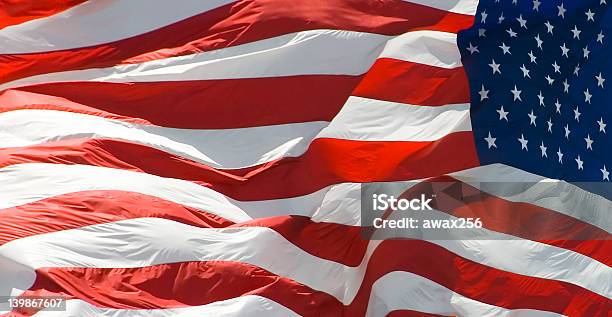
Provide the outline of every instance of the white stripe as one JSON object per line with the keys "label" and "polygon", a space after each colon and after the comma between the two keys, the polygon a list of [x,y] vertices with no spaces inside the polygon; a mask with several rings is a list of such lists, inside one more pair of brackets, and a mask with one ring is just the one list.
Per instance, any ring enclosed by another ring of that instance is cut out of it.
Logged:
{"label": "white stripe", "polygon": [[432,240],[431,242],[472,261],[513,273],[546,279],[563,281],[574,284],[606,297],[612,297],[612,268],[600,262],[589,257],[573,251],[533,241],[514,238],[510,236],[482,229],[483,234],[490,235],[497,240]]}
{"label": "white stripe", "polygon": [[0,54],[12,54],[44,52],[91,46],[108,43],[142,34],[236,1],[237,0],[183,0],[179,1],[153,0],[93,0],[84,3],[57,14],[47,17],[0,29]]}
{"label": "white stripe", "polygon": [[[246,78],[257,78],[317,74],[361,75],[367,71],[379,55],[385,50],[384,56],[441,67],[456,67],[460,65],[460,56],[454,44],[456,37],[448,33],[431,31],[417,31],[394,38],[390,36],[359,32],[335,30],[312,30],[295,33],[207,52],[150,61],[138,64],[120,65],[112,67],[69,71],[38,75],[13,81],[0,85],[0,90],[31,84],[48,82],[85,81],[118,82],[146,82]],[[385,47],[390,39],[394,39]]]}
{"label": "white stripe", "polygon": [[0,113],[0,148],[29,146],[55,141],[82,138],[112,139],[133,142],[193,160],[215,168],[226,169],[249,167],[265,163],[285,157],[297,157],[305,153],[313,139],[317,137],[369,141],[434,141],[442,138],[450,133],[471,130],[469,111],[469,105],[465,104],[439,107],[421,107],[356,97],[351,97],[336,118],[331,122],[310,122],[232,129],[181,129],[137,124],[85,114],[52,110],[24,109]]}
{"label": "white stripe", "polygon": [[177,308],[157,309],[117,309],[97,307],[81,300],[66,300],[67,307],[66,311],[55,311],[57,312],[44,311],[38,312],[33,316],[40,317],[149,317],[153,316],[158,317],[195,317],[208,316],[231,317],[256,316],[285,317],[298,317],[299,315],[282,305],[270,299],[255,295],[247,295],[239,297],[203,305]]}
{"label": "white stripe", "polygon": [[251,201],[237,201],[228,199],[241,208],[249,215],[254,218],[261,218],[291,215],[297,215],[309,217],[315,222],[324,222],[341,224],[353,226],[359,226],[361,222],[360,205],[361,184],[353,183],[342,183],[326,187],[310,194],[296,197],[269,200]]}
{"label": "white stripe", "polygon": [[451,133],[466,131],[471,131],[471,126],[469,104],[461,104],[436,107],[418,106],[351,96],[341,110],[327,127],[321,131],[317,138],[331,138],[372,141],[436,141]]}
{"label": "white stripe", "polygon": [[[51,16],[22,23],[18,25],[10,26],[0,30],[0,54],[14,54],[55,51],[104,44],[136,36],[174,23],[235,1],[236,0],[182,0],[178,2],[161,0],[97,0],[87,2]],[[476,11],[477,0],[409,0],[416,3],[453,12],[474,15]]]}
{"label": "white stripe", "polygon": [[389,313],[396,310],[409,310],[449,316],[509,317],[527,317],[564,316],[556,313],[529,309],[508,309],[480,302],[461,295],[421,276],[412,273],[395,271],[387,274],[376,281],[373,285],[366,313],[367,317],[385,316]]}
{"label": "white stripe", "polygon": [[456,68],[462,66],[461,59],[461,55],[457,45],[457,34],[437,31],[430,31],[424,30],[422,31],[415,31],[406,33],[388,41],[380,56],[439,67],[446,68]]}
{"label": "white stripe", "polygon": [[290,34],[207,52],[150,61],[138,64],[119,65],[112,67],[49,73],[26,78],[0,85],[0,90],[28,84],[47,82],[80,81],[87,80],[109,82],[143,82],[246,78],[257,78],[312,74],[335,74],[358,75],[365,73],[381,52],[386,42],[393,37],[369,33],[335,30],[313,30]]}
{"label": "white stripe", "polygon": [[500,164],[492,164],[450,174],[455,178],[492,195],[514,202],[525,202],[561,213],[578,219],[612,233],[612,218],[610,214],[612,207],[612,202],[596,194],[584,190],[567,182],[548,178],[521,170],[513,167]]}
{"label": "white stripe", "polygon": [[146,195],[157,197],[204,211],[208,211],[235,222],[251,220],[250,216],[233,204],[224,196],[206,187],[182,180],[160,177],[148,174],[116,169],[81,165],[45,164],[34,163],[14,165],[0,169],[0,184],[4,184],[0,190],[0,209],[13,207],[55,196],[89,190],[116,190],[140,193]]}
{"label": "white stripe", "polygon": [[[139,172],[92,166],[37,163],[28,163],[8,166],[0,169],[0,209],[9,208],[60,195],[91,190],[115,190],[140,193],[146,195],[153,196],[215,214],[235,222],[247,221],[253,218],[261,218],[285,215],[299,215],[311,217],[315,220],[354,225],[359,224],[359,184],[344,184],[325,188],[308,195],[292,198],[274,200],[245,202],[237,201],[210,189],[185,180],[166,178]],[[357,212],[340,212],[344,209]]]}
{"label": "white stripe", "polygon": [[[501,164],[491,164],[451,173],[449,175],[484,192],[512,202],[525,203],[541,207],[574,218],[591,225],[612,233],[612,219],[609,215],[609,211],[612,210],[612,202],[603,197],[585,190],[577,186],[567,182],[548,178],[527,172],[517,168]],[[417,184],[421,180],[412,180],[400,182],[380,182],[376,184],[380,187],[379,191],[398,196],[411,187]],[[360,190],[354,188],[350,190]]]}
{"label": "white stripe", "polygon": [[477,10],[478,0],[402,0],[404,1],[423,5],[443,10],[462,14],[471,15],[475,15]]}
{"label": "white stripe", "polygon": [[[0,274],[0,294],[14,294],[31,287],[35,276],[33,269],[44,267],[63,267],[130,268],[189,261],[233,261],[251,264],[332,295],[346,305],[351,303],[362,283],[369,259],[381,241],[370,241],[366,255],[359,266],[351,267],[317,257],[295,246],[271,228],[255,227],[218,229],[199,228],[161,218],[139,218],[32,236],[8,242],[0,247],[0,260],[15,262],[14,267],[4,264],[6,268]],[[607,297],[612,297],[612,268],[586,256],[565,249],[526,240],[451,241],[429,241],[443,247],[460,256],[485,265],[518,274],[568,282],[580,286]],[[505,235],[479,229],[495,238],[504,239]]]}
{"label": "white stripe", "polygon": [[284,157],[297,157],[304,153],[315,136],[326,126],[329,122],[311,122],[244,128],[208,130],[168,128],[150,125],[143,125],[78,113],[50,110],[38,110],[27,109],[0,113],[0,148],[27,146],[55,141],[82,138],[94,138],[119,140],[137,143],[196,161],[217,168],[239,168],[252,166],[272,161]]}

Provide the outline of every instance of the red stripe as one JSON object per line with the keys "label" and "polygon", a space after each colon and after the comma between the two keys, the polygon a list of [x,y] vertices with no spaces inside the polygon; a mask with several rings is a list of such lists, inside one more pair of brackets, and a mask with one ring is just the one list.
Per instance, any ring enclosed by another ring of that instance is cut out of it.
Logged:
{"label": "red stripe", "polygon": [[355,267],[361,263],[365,255],[366,249],[369,241],[362,238],[362,228],[357,226],[351,226],[334,223],[320,222],[313,222],[310,218],[302,216],[280,216],[258,219],[233,225],[231,227],[264,227],[271,228],[293,244],[316,257]]}
{"label": "red stripe", "polygon": [[143,124],[151,124],[168,127],[214,129],[235,128],[315,121],[330,121],[339,111],[351,93],[356,96],[419,105],[435,106],[448,104],[469,103],[469,89],[463,68],[447,69],[385,58],[376,61],[373,68],[364,76],[326,75],[309,75],[267,78],[141,83],[117,83],[81,82],[41,84],[12,89],[0,93],[0,112],[22,109],[49,109],[82,113]]}
{"label": "red stripe", "polygon": [[356,1],[348,0],[293,0],[290,6],[276,0],[242,0],[195,16],[151,32],[110,43],[84,48],[71,49],[60,51],[25,54],[8,54],[0,55],[0,83],[40,74],[70,70],[105,67],[121,64],[140,63],[145,61],[189,54],[228,47],[300,31],[319,29],[334,29],[369,32],[390,35],[397,35],[413,30],[436,30],[450,32],[456,32],[470,27],[475,17],[445,11],[399,0]]}
{"label": "red stripe", "polygon": [[224,129],[316,121],[330,121],[339,111],[362,76],[322,75],[265,78],[142,83],[116,83],[80,82],[45,84],[23,87],[18,90],[8,90],[0,93],[0,112],[22,109],[49,109],[81,113],[142,124],[150,124],[167,127],[202,129]]}
{"label": "red stripe", "polygon": [[53,15],[57,13],[61,12],[86,1],[87,0],[36,0],[32,1],[14,0],[2,0],[0,3],[0,30],[8,26],[22,23],[28,21]]}
{"label": "red stripe", "polygon": [[480,218],[484,226],[488,229],[529,240],[537,241],[571,250],[580,253],[597,260],[612,267],[612,235],[602,229],[570,216],[528,203],[510,201],[489,194],[451,177],[445,176],[422,182],[412,187],[401,196],[408,198],[418,198],[421,194],[435,198],[430,204],[432,208],[463,218]]}
{"label": "red stripe", "polygon": [[303,316],[339,316],[342,310],[341,303],[330,295],[310,288],[287,278],[275,275],[261,268],[243,263],[219,261],[188,262],[165,264],[142,268],[44,268],[36,270],[37,278],[30,291],[24,292],[25,296],[63,295],[70,299],[79,298],[97,306],[121,309],[148,309],[184,307],[202,305],[246,295],[259,295],[275,301]]}
{"label": "red stripe", "polygon": [[[132,170],[161,176],[190,180],[209,187],[234,199],[246,201],[276,199],[306,195],[333,184],[348,182],[364,182],[418,179],[440,175],[477,166],[478,162],[471,132],[458,132],[450,134],[439,140],[430,142],[370,141],[362,141],[322,138],[314,140],[307,151],[302,156],[282,159],[251,168],[232,170],[218,170],[162,151],[137,144],[111,140],[89,139],[68,140],[21,148],[0,149],[0,166],[32,162],[41,162],[65,164],[83,164]],[[431,160],[439,163],[430,164]]]}
{"label": "red stripe", "polygon": [[219,216],[187,206],[174,203],[160,198],[132,192],[108,190],[93,190],[60,195],[40,200],[23,205],[2,209],[0,227],[0,245],[17,239],[35,235],[78,228],[93,225],[137,218],[151,217],[162,218],[204,228],[220,228],[230,226],[234,223]]}
{"label": "red stripe", "polygon": [[612,301],[600,295],[566,282],[545,279],[521,275],[486,266],[463,258],[441,247],[428,242],[415,240],[385,240],[374,253],[368,265],[364,280],[354,302],[365,306],[370,295],[372,284],[380,277],[390,272],[399,271],[411,272],[426,278],[466,297],[485,303],[510,309],[533,309],[550,311],[575,316],[598,316],[612,308]]}
{"label": "red stripe", "polygon": [[384,100],[415,105],[436,106],[452,104],[470,103],[469,86],[467,76],[463,67],[449,69],[388,58],[379,58],[374,64],[351,95],[373,99]]}
{"label": "red stripe", "polygon": [[[481,302],[510,309],[533,309],[550,311],[573,316],[601,316],[611,308],[612,301],[604,297],[569,283],[514,274],[479,264],[463,258],[428,242],[412,240],[386,240],[376,250],[367,266],[365,277],[353,302],[348,306],[344,306],[330,295],[315,291],[296,282],[245,263],[217,261],[176,263],[140,268],[39,268],[33,287],[22,295],[48,295],[59,294],[87,301],[97,306],[116,308],[160,308],[193,306],[249,294],[258,294],[272,299],[301,314],[319,314],[322,308],[336,316],[340,313],[350,316],[362,316],[366,310],[373,283],[386,274],[397,271],[413,272],[460,294]],[[325,248],[336,240],[319,241],[319,249]],[[404,253],[398,254],[398,250],[410,250]]]}

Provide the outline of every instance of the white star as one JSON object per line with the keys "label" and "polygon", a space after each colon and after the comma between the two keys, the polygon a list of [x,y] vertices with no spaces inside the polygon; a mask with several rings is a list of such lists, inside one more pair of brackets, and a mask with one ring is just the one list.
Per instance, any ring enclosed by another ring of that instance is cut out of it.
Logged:
{"label": "white star", "polygon": [[600,0],[600,5],[602,5],[607,4],[606,0]]}
{"label": "white star", "polygon": [[559,113],[561,113],[561,105],[562,107],[561,102],[560,104],[558,98],[555,103],[556,108],[556,112]]}
{"label": "white star", "polygon": [[506,119],[504,120],[508,121],[507,114],[508,116],[509,112],[504,111],[504,107],[502,105],[501,108],[496,111],[499,113],[499,120]]}
{"label": "white star", "polygon": [[552,128],[553,124],[550,118],[549,119],[547,122],[548,128],[548,132],[552,133]]}
{"label": "white star", "polygon": [[569,92],[569,89],[570,85],[567,80],[566,78],[563,83],[564,88],[564,92],[567,93]]}
{"label": "white star", "polygon": [[523,134],[521,134],[521,138],[516,139],[521,143],[521,150],[525,150],[528,151],[528,140],[524,138]]}
{"label": "white star", "polygon": [[571,132],[569,129],[568,125],[566,123],[566,126],[564,127],[565,133],[566,140],[567,139],[569,139],[569,135]]}
{"label": "white star", "polygon": [[502,12],[499,17],[498,20],[498,24],[501,24],[505,19],[504,14],[503,16],[503,12]]}
{"label": "white star", "polygon": [[482,12],[481,15],[481,23],[485,24],[483,23],[485,23],[488,16],[488,13],[487,15],[486,10]]}
{"label": "white star", "polygon": [[528,116],[530,119],[530,125],[532,125],[537,126],[536,121],[537,116],[534,115],[533,110],[530,111],[532,112],[528,114]]}
{"label": "white star", "polygon": [[548,21],[546,21],[545,25],[547,28],[547,33],[553,34],[553,32],[554,26]]}
{"label": "white star", "polygon": [[567,48],[565,43],[562,43],[564,44],[560,47],[562,51],[562,56],[570,57],[568,55],[568,53],[570,50],[571,49]]}
{"label": "white star", "polygon": [[559,6],[557,6],[558,10],[558,16],[562,16],[560,17],[564,18],[564,15],[567,10],[563,7],[563,3]]}
{"label": "white star", "polygon": [[530,61],[533,63],[537,64],[536,59],[537,58],[533,53],[531,50],[528,54],[530,58]]}
{"label": "white star", "polygon": [[560,148],[559,148],[556,154],[558,155],[558,162],[562,164],[563,164],[563,153],[562,153]]}
{"label": "white star", "polygon": [[517,33],[512,30],[512,28],[510,28],[507,30],[506,31],[509,35],[511,38],[516,37],[517,37]]}
{"label": "white star", "polygon": [[589,57],[590,51],[588,50],[588,46],[586,46],[583,50],[583,54],[584,58],[588,59]]}
{"label": "white star", "polygon": [[492,147],[498,148],[497,147],[495,143],[496,139],[492,137],[490,131],[488,134],[488,137],[484,138],[487,143],[489,150]]}
{"label": "white star", "polygon": [[503,51],[504,56],[506,53],[511,55],[510,48],[510,47],[505,45],[505,43],[501,43],[503,44],[500,46],[499,46]]}
{"label": "white star", "polygon": [[576,161],[578,166],[578,170],[583,170],[583,163],[584,163],[581,159],[579,154],[578,157],[574,160]]}
{"label": "white star", "polygon": [[551,77],[549,76],[551,75],[548,75],[544,78],[547,80],[550,86],[551,85],[554,83],[554,79]]}
{"label": "white star", "polygon": [[575,109],[574,108],[575,120],[579,122],[579,120],[581,113],[580,114],[579,110],[577,105]]}
{"label": "white star", "polygon": [[470,41],[469,46],[467,49],[470,53],[472,56],[475,53],[479,53],[478,47],[477,46],[473,46],[471,42]]}
{"label": "white star", "polygon": [[594,13],[589,9],[585,14],[587,17],[587,21],[594,21],[594,17],[595,13]]}
{"label": "white star", "polygon": [[521,90],[517,90],[517,86],[515,85],[513,90],[511,90],[511,92],[513,95],[513,101],[517,101],[516,100],[522,101],[521,97],[520,95],[522,91]]}
{"label": "white star", "polygon": [[518,0],[512,0],[512,4],[518,5],[516,4],[518,4]]}
{"label": "white star", "polygon": [[482,28],[481,28],[479,29],[478,30],[478,36],[481,37],[486,37],[486,29]]}
{"label": "white star", "polygon": [[610,173],[607,170],[605,164],[602,170],[601,168],[600,170],[602,173],[603,180],[607,180],[610,181],[609,176]]}
{"label": "white star", "polygon": [[481,101],[486,100],[484,99],[488,99],[488,96],[489,90],[485,90],[484,84],[483,86],[482,84],[481,90],[479,92],[480,98],[481,96]]}
{"label": "white star", "polygon": [[527,20],[523,19],[522,14],[516,19],[520,24],[520,27],[524,27],[526,30],[527,28],[526,24]]}
{"label": "white star", "polygon": [[587,135],[587,138],[584,139],[586,143],[586,145],[587,151],[588,149],[593,150],[592,145],[594,142],[590,137],[590,135]]}
{"label": "white star", "polygon": [[577,77],[580,70],[580,65],[578,64],[575,66],[574,73]]}
{"label": "white star", "polygon": [[601,117],[599,121],[597,121],[597,122],[599,126],[599,132],[607,133],[605,129],[607,124],[605,124],[602,117]]}
{"label": "white star", "polygon": [[596,80],[598,81],[597,86],[603,88],[604,88],[604,83],[605,79],[602,77],[602,73],[601,72],[597,75],[599,76],[595,76]]}
{"label": "white star", "polygon": [[533,0],[533,9],[534,11],[538,11],[539,13],[539,7],[541,3],[539,0]]}
{"label": "white star", "polygon": [[588,87],[584,92],[585,98],[585,102],[586,102],[590,104],[591,102],[592,94],[590,94]]}
{"label": "white star", "polygon": [[603,44],[603,38],[605,37],[602,31],[600,31],[600,32],[597,36],[597,42],[601,42],[599,43]]}
{"label": "white star", "polygon": [[524,64],[520,67],[520,68],[523,73],[523,76],[526,77],[531,78],[529,74],[530,71],[526,68]]}
{"label": "white star", "polygon": [[494,59],[492,59],[492,63],[490,64],[488,64],[492,69],[493,74],[497,73],[501,74],[500,65],[495,63]]}
{"label": "white star", "polygon": [[581,31],[578,29],[577,30],[577,26],[575,25],[573,30],[570,31],[573,33],[573,38],[575,39],[577,39],[575,38],[580,39],[580,35]]}
{"label": "white star", "polygon": [[556,62],[556,60],[553,65],[552,65],[554,69],[554,72],[557,73],[561,73],[560,71],[560,67]]}
{"label": "white star", "polygon": [[539,100],[539,104],[542,106],[545,106],[544,101],[544,96],[543,96],[541,91],[539,91],[539,94],[537,96]]}
{"label": "white star", "polygon": [[533,38],[536,40],[538,48],[543,49],[542,46],[543,42],[540,38],[539,34],[538,33],[536,37]]}
{"label": "white star", "polygon": [[547,152],[546,154],[547,148],[544,144],[542,140],[542,142],[540,146],[541,151],[542,153],[541,152],[542,157],[547,157]]}

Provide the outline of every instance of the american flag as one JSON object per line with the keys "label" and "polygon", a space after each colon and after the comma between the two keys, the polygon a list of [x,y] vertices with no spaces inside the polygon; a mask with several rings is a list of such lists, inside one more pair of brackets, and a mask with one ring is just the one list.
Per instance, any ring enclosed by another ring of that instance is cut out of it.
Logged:
{"label": "american flag", "polygon": [[[605,0],[589,1],[551,0],[365,0],[0,0],[0,296],[61,296],[66,299],[66,311],[11,310],[4,302],[0,308],[8,316],[607,316],[612,308],[612,232],[610,108],[612,16]],[[481,199],[460,208],[437,206],[443,214],[482,216],[485,232],[513,239],[469,240],[404,239],[366,240],[361,236],[360,189],[363,183],[419,180],[423,185],[441,177],[476,191]]]}

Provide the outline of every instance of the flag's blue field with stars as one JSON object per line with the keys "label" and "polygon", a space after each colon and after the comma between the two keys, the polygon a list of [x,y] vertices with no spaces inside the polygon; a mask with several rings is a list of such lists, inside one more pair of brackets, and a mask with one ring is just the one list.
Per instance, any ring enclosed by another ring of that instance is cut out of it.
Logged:
{"label": "flag's blue field with stars", "polygon": [[587,1],[485,0],[480,3],[474,27],[461,33],[458,39],[471,88],[473,131],[481,164],[502,163],[544,176],[575,182],[592,182],[582,185],[609,196],[609,183],[612,171],[612,96],[610,88],[612,84],[612,56],[610,48],[612,13],[605,0]]}

